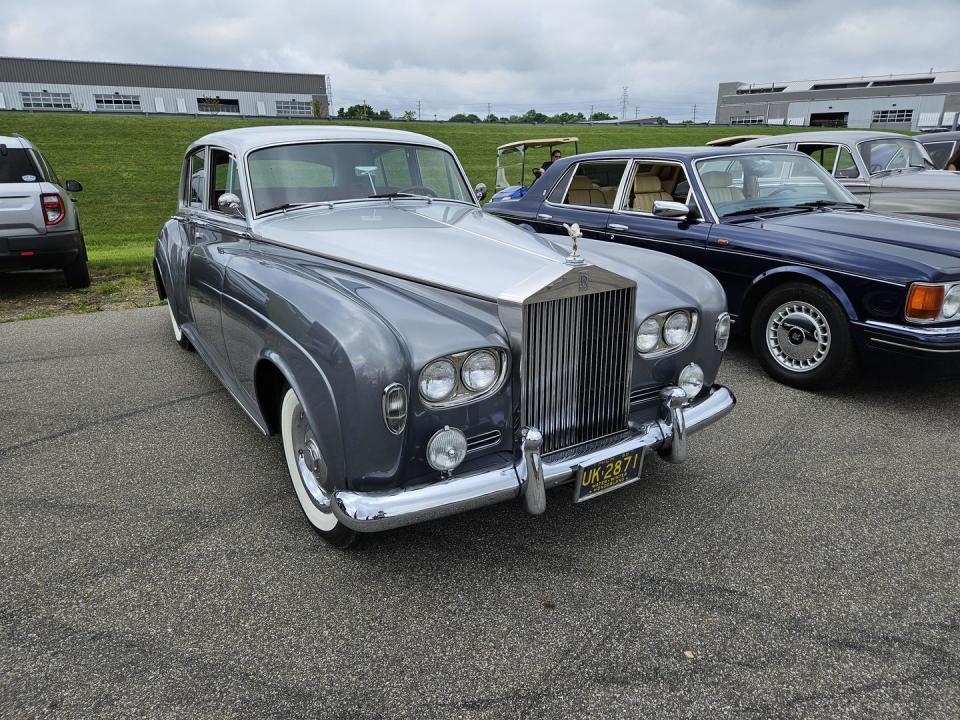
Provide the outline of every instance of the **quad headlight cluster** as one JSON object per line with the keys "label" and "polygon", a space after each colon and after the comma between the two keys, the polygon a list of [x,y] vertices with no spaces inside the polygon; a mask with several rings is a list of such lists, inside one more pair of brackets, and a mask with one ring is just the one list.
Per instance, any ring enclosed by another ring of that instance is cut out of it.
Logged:
{"label": "quad headlight cluster", "polygon": [[684,309],[664,312],[653,315],[647,318],[638,326],[635,342],[636,349],[641,354],[646,356],[662,354],[679,350],[687,346],[695,336],[698,322],[698,315],[696,311]]}
{"label": "quad headlight cluster", "polygon": [[915,322],[928,323],[956,320],[960,320],[960,282],[935,284],[923,283],[915,283],[911,285],[908,292],[905,313],[906,318]]}
{"label": "quad headlight cluster", "polygon": [[421,397],[426,404],[433,406],[449,406],[471,401],[495,391],[504,380],[505,360],[502,350],[492,348],[486,348],[440,357],[430,362],[421,370],[418,385]]}

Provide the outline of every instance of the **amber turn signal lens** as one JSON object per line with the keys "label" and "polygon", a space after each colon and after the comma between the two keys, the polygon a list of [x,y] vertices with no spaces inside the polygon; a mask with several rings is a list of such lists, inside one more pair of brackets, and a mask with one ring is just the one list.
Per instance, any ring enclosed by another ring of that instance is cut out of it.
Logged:
{"label": "amber turn signal lens", "polygon": [[934,285],[912,284],[908,293],[906,308],[906,316],[911,319],[922,320],[935,320],[940,316],[944,295],[944,286]]}

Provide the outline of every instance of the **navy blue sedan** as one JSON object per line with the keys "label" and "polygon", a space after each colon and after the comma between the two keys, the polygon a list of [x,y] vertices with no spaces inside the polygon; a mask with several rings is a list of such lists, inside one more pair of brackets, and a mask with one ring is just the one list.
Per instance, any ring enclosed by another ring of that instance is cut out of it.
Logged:
{"label": "navy blue sedan", "polygon": [[[855,369],[858,359],[890,353],[940,359],[960,357],[960,226],[946,221],[892,217],[870,212],[808,155],[785,150],[700,147],[608,151],[569,157],[557,162],[518,199],[500,199],[512,193],[500,193],[483,209],[539,233],[563,233],[563,224],[578,223],[585,236],[654,249],[687,259],[711,271],[723,284],[737,328],[747,332],[763,368],[778,381],[805,389],[818,389],[841,382]],[[666,329],[653,324],[640,330],[636,343],[658,343]]]}

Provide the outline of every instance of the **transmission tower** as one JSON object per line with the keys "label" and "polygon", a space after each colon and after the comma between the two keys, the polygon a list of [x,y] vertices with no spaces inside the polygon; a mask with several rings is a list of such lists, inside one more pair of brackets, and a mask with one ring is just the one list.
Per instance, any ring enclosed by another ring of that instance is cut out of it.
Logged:
{"label": "transmission tower", "polygon": [[628,87],[624,85],[622,89],[621,108],[621,114],[620,116],[621,120],[625,120],[628,102]]}

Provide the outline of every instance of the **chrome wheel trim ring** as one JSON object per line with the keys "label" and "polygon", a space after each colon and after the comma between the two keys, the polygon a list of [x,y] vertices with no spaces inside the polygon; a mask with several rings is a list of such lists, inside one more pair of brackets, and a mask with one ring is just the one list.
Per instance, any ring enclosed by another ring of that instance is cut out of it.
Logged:
{"label": "chrome wheel trim ring", "polygon": [[320,451],[319,446],[307,422],[298,398],[293,390],[289,390],[284,398],[281,413],[281,427],[284,449],[290,476],[302,507],[312,525],[323,532],[333,530],[339,523],[332,511],[330,494],[322,487],[328,482],[328,467]]}
{"label": "chrome wheel trim ring", "polygon": [[811,304],[804,301],[791,301],[781,305],[772,312],[766,324],[765,337],[768,350],[777,364],[787,370],[797,373],[809,372],[821,366],[829,354],[832,341],[832,334],[828,321],[822,312]]}
{"label": "chrome wheel trim ring", "polygon": [[178,343],[181,342],[183,336],[181,328],[177,322],[173,311],[172,306],[168,300],[167,305],[170,319],[174,334],[175,339]]}

